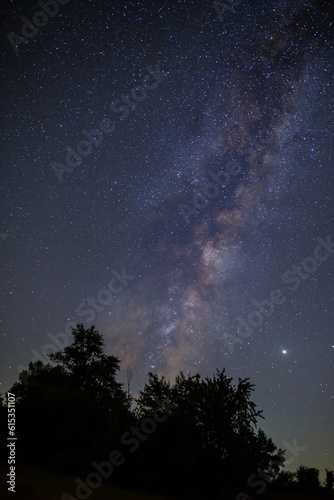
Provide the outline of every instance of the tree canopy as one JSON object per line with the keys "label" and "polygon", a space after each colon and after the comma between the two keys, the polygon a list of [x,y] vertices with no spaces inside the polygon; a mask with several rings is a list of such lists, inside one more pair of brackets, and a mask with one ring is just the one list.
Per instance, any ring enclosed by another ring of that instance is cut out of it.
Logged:
{"label": "tree canopy", "polygon": [[[249,379],[239,379],[235,385],[223,368],[210,377],[202,378],[200,374],[186,375],[181,371],[172,383],[163,376],[149,373],[147,382],[134,401],[136,406],[131,410],[132,400],[116,378],[120,368],[120,361],[117,357],[105,354],[103,337],[93,326],[86,329],[79,323],[73,330],[73,342],[62,350],[49,356],[53,363],[31,362],[28,369],[20,373],[19,378],[10,391],[16,395],[17,431],[19,440],[18,457],[20,461],[61,471],[67,474],[86,474],[90,472],[92,460],[104,462],[111,450],[116,449],[126,458],[124,467],[109,481],[159,494],[196,498],[215,498],[219,493],[249,491],[249,478],[258,476],[279,489],[319,489],[318,469],[300,466],[295,474],[282,471],[284,454],[258,426],[262,413],[251,399],[254,388]],[[327,489],[333,489],[333,471],[327,471]],[[4,409],[0,396],[0,410],[4,413]]]}
{"label": "tree canopy", "polygon": [[[149,381],[138,395],[136,411],[140,419],[147,417],[157,408],[163,407],[168,404],[174,408],[172,417],[167,425],[177,438],[173,458],[174,463],[179,463],[179,470],[188,469],[188,475],[204,476],[210,477],[211,486],[213,473],[216,479],[221,475],[219,471],[225,471],[225,483],[229,477],[232,482],[248,475],[259,468],[274,478],[284,460],[283,450],[278,450],[273,442],[261,429],[257,429],[257,421],[263,414],[250,399],[254,386],[246,379],[239,379],[237,386],[232,385],[232,379],[227,377],[224,370],[217,370],[216,375],[202,379],[199,374],[186,376],[181,371],[172,385],[164,376],[159,377],[149,372]],[[182,451],[191,441],[192,455],[184,458],[184,463],[180,463]],[[165,450],[162,454],[172,455],[170,451]]]}
{"label": "tree canopy", "polygon": [[117,357],[109,355],[105,355],[103,351],[104,345],[103,337],[93,326],[87,329],[80,323],[76,328],[72,328],[73,342],[62,351],[49,355],[50,359],[61,366],[65,374],[70,377],[75,387],[87,390],[92,398],[96,401],[101,408],[110,410],[114,409],[129,408],[131,402],[122,388],[122,384],[116,381],[116,375],[120,368],[120,361]]}
{"label": "tree canopy", "polygon": [[[66,462],[64,456],[71,457],[67,461],[75,468],[75,460],[80,464],[84,458],[78,459],[78,452],[83,457],[85,453],[90,456],[94,446],[97,453],[103,436],[119,435],[123,428],[122,422],[132,421],[130,410],[131,402],[116,379],[120,363],[117,357],[105,355],[103,351],[104,344],[102,336],[92,327],[85,330],[82,325],[78,325],[73,331],[73,342],[63,350],[49,356],[56,366],[39,361],[29,364],[29,368],[20,373],[18,382],[14,384],[10,391],[16,395],[17,417],[17,431],[22,445],[18,452],[19,458],[25,461],[29,458],[32,463],[38,462],[38,457],[43,455],[45,464],[59,460],[59,453],[63,455],[62,464]],[[35,445],[37,435],[39,439]],[[96,441],[99,435],[101,440]]]}

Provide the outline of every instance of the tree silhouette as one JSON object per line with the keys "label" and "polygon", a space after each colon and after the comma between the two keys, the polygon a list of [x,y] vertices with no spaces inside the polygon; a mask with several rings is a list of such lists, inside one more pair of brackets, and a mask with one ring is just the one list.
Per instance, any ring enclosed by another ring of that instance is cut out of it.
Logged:
{"label": "tree silhouette", "polygon": [[[192,477],[193,484],[198,479],[213,491],[219,487],[220,479],[224,473],[223,483],[238,484],[256,470],[261,469],[270,477],[275,477],[283,460],[283,451],[277,449],[271,439],[267,438],[262,430],[256,431],[257,421],[262,412],[256,409],[256,405],[249,399],[253,388],[248,379],[240,379],[236,388],[232,384],[232,379],[225,376],[225,370],[221,371],[217,370],[217,374],[211,378],[201,379],[200,375],[186,377],[181,371],[172,386],[165,378],[150,373],[148,382],[140,393],[137,402],[137,413],[140,418],[146,418],[159,408],[162,414],[164,405],[170,404],[176,408],[161,432],[159,446],[164,459],[164,467],[175,469],[177,483],[183,483],[183,478]],[[154,457],[154,450],[150,449],[150,454]],[[173,440],[172,452],[169,444]],[[152,463],[157,478],[156,468]],[[186,490],[190,485],[183,485]]]}
{"label": "tree silhouette", "polygon": [[16,395],[16,403],[17,433],[20,444],[17,451],[19,461],[50,466],[55,460],[60,462],[60,455],[70,450],[79,452],[89,448],[91,440],[93,439],[91,430],[97,422],[97,405],[92,401],[88,392],[84,390],[79,391],[74,388],[70,379],[60,366],[53,367],[49,364],[45,365],[40,361],[29,364],[29,369],[19,374],[19,381],[14,384],[10,391]]}
{"label": "tree silhouette", "polygon": [[[295,473],[279,472],[285,456],[257,425],[262,413],[251,399],[254,387],[248,379],[239,379],[237,385],[222,371],[217,370],[215,376],[203,378],[198,374],[191,376],[180,372],[172,384],[163,376],[150,373],[148,381],[136,400],[136,407],[131,411],[130,383],[132,372],[129,368],[127,393],[116,379],[120,363],[118,357],[105,355],[103,338],[94,327],[86,329],[80,324],[73,330],[73,342],[63,350],[49,356],[55,366],[38,361],[29,363],[28,369],[20,373],[19,378],[10,391],[16,395],[16,425],[18,441],[17,461],[85,478],[91,471],[91,462],[104,463],[112,450],[120,450],[126,459],[125,464],[112,474],[107,481],[135,489],[180,498],[238,498],[241,489],[250,492],[241,495],[253,498],[255,484],[259,485],[259,477],[273,491],[294,493],[297,489],[318,491],[319,485],[319,470],[301,465]],[[330,491],[333,487],[333,471],[327,470],[326,486]],[[0,416],[5,416],[6,409],[0,396]]]}
{"label": "tree silhouette", "polygon": [[73,342],[62,351],[50,354],[49,358],[60,365],[65,373],[69,375],[75,387],[87,390],[92,398],[96,401],[99,406],[105,410],[126,410],[130,408],[131,400],[122,389],[122,384],[116,381],[116,375],[120,366],[120,361],[117,357],[105,355],[103,351],[104,343],[102,335],[92,326],[86,330],[82,324],[78,324],[76,328],[72,328]]}
{"label": "tree silhouette", "polygon": [[305,490],[317,490],[320,486],[319,475],[319,471],[318,469],[300,465],[296,472],[297,483],[299,488]]}
{"label": "tree silhouette", "polygon": [[296,474],[292,472],[282,470],[278,475],[275,480],[273,484],[276,488],[281,489],[291,489],[296,486]]}
{"label": "tree silhouette", "polygon": [[63,384],[66,378],[64,372],[61,367],[53,367],[49,364],[45,364],[40,361],[35,362],[30,362],[29,365],[28,370],[23,370],[19,375],[19,381],[14,384],[10,391],[14,393],[16,397],[16,404],[20,405],[33,402],[37,402],[39,398],[43,400],[43,391],[48,387],[51,391],[54,386],[56,387]]}
{"label": "tree silhouette", "polygon": [[122,389],[122,385],[116,381],[116,375],[119,368],[119,361],[116,357],[103,354],[103,337],[92,327],[85,330],[82,325],[78,325],[73,331],[73,342],[62,351],[49,356],[58,364],[54,366],[37,361],[29,364],[29,368],[20,373],[19,378],[10,391],[16,395],[17,417],[17,427],[21,446],[18,452],[20,461],[32,463],[41,463],[46,466],[59,468],[65,472],[82,472],[89,466],[89,460],[93,453],[96,457],[106,449],[110,449],[112,440],[118,439],[131,417],[129,409],[130,401]]}
{"label": "tree silhouette", "polygon": [[325,469],[326,473],[325,486],[328,490],[332,491],[333,490],[334,480],[334,471],[331,471],[327,469]]}

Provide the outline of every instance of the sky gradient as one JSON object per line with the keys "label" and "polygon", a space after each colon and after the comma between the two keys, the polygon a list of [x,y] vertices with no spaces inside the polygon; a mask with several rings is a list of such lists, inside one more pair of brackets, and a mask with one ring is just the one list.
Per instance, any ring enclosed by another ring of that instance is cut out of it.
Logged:
{"label": "sky gradient", "polygon": [[[334,9],[331,1],[236,1],[231,4],[193,1],[113,2],[90,0],[62,2],[42,9],[37,2],[1,1],[2,45],[2,170],[1,183],[2,217],[0,246],[1,284],[1,392],[8,390],[25,366],[68,342],[73,324],[95,325],[104,336],[107,353],[117,355],[121,361],[120,380],[126,382],[126,368],[133,370],[132,395],[145,384],[149,370],[173,378],[181,370],[206,376],[225,366],[227,375],[235,379],[248,377],[255,386],[254,399],[266,418],[259,424],[279,447],[286,447],[287,469],[294,470],[301,465],[334,470],[333,353],[334,204],[333,200],[334,98]],[[298,451],[291,452],[293,440],[297,443]]]}

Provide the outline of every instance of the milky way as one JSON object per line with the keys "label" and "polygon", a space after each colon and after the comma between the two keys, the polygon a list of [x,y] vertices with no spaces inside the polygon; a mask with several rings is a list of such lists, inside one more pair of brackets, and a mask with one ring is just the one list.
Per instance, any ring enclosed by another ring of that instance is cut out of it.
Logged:
{"label": "milky way", "polygon": [[[150,181],[145,188],[147,195],[149,229],[134,240],[138,252],[130,266],[140,270],[140,282],[124,301],[120,313],[120,321],[112,321],[111,345],[118,351],[122,359],[127,358],[135,365],[137,361],[172,376],[182,367],[194,370],[202,362],[207,370],[212,364],[212,348],[219,355],[227,350],[223,332],[236,330],[235,316],[244,308],[249,297],[242,298],[240,292],[243,274],[253,261],[251,242],[254,234],[260,234],[263,228],[280,222],[281,213],[276,201],[291,181],[291,175],[297,174],[295,165],[280,165],[287,149],[295,149],[300,125],[297,120],[298,104],[304,91],[303,86],[311,65],[323,65],[322,55],[329,57],[326,50],[313,36],[312,29],[298,23],[301,13],[286,6],[270,9],[270,17],[260,34],[255,35],[250,45],[248,37],[226,56],[224,49],[220,52],[215,77],[202,92],[195,115],[188,119],[189,138],[181,143],[175,138],[181,156],[171,154],[168,160],[170,164],[168,170],[158,174],[160,187]],[[249,24],[238,18],[229,37],[236,37],[242,23],[243,31],[251,30]],[[211,199],[204,195],[206,184],[211,181]],[[236,174],[225,177],[232,161]],[[204,63],[200,70],[210,75],[209,62],[206,72]],[[208,172],[216,174],[216,191],[213,185],[214,179]]]}

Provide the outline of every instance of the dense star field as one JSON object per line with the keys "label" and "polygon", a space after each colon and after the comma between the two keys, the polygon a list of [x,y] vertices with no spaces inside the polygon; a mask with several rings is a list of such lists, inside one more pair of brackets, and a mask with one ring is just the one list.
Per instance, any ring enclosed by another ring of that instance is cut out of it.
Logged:
{"label": "dense star field", "polygon": [[32,17],[42,10],[37,1],[1,1],[2,44],[2,217],[0,246],[1,256],[1,392],[7,391],[30,361],[40,359],[68,343],[72,325],[96,326],[103,335],[109,353],[121,359],[121,381],[126,382],[128,367],[132,372],[132,395],[144,386],[149,370],[172,378],[180,371],[207,376],[224,367],[233,379],[248,377],[255,386],[254,399],[266,416],[261,426],[277,445],[286,449],[287,469],[295,470],[300,463],[321,469],[334,469],[333,424],[333,296],[334,232],[333,171],[334,127],[334,4],[330,1],[289,1],[249,0],[229,2],[194,1],[112,2],[95,0],[58,2],[59,10]]}

